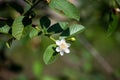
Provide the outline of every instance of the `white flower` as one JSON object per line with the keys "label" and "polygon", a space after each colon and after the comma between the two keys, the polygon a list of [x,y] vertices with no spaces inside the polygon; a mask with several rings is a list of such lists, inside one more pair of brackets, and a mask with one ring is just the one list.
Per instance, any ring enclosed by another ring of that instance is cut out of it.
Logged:
{"label": "white flower", "polygon": [[60,39],[62,40],[56,40],[56,44],[58,47],[56,49],[57,52],[60,52],[60,55],[63,56],[65,52],[66,53],[70,53],[69,46],[70,48],[70,44],[68,43],[66,43],[65,39]]}

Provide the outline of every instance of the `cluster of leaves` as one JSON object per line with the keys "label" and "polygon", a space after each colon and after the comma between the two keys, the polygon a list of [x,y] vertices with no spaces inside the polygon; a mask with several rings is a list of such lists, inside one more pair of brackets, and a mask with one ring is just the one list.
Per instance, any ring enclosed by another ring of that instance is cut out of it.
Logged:
{"label": "cluster of leaves", "polygon": [[[0,28],[0,33],[3,34],[10,35],[10,39],[7,42],[7,44],[9,47],[13,40],[19,40],[25,37],[29,37],[31,39],[36,36],[44,35],[45,36],[50,37],[48,38],[53,39],[52,35],[58,34],[58,39],[65,38],[65,39],[70,38],[70,37],[75,35],[75,34],[80,32],[84,30],[85,28],[79,22],[80,15],[78,9],[71,3],[66,0],[46,0],[46,4],[47,3],[50,8],[50,9],[54,10],[58,13],[68,18],[68,21],[64,21],[55,23],[56,24],[51,25],[51,21],[48,16],[43,15],[45,16],[40,17],[40,23],[36,25],[33,24],[32,21],[35,17],[37,13],[35,15],[35,12],[33,10],[38,3],[45,1],[45,0],[23,0],[26,2],[30,5],[31,5],[30,9],[27,10],[29,11],[23,11],[25,10],[21,7],[16,5],[17,6],[12,6],[15,10],[21,14],[21,15],[12,20],[11,21],[11,25],[6,24]],[[45,63],[48,64],[49,64],[55,61],[58,56],[58,54],[55,50],[56,46],[56,44],[50,44],[46,49],[43,58]]]}

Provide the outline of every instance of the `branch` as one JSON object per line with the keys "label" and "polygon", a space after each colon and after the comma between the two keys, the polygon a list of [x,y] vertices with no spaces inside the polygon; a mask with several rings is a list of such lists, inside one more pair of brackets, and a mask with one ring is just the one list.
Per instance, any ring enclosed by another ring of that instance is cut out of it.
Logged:
{"label": "branch", "polygon": [[7,21],[9,19],[1,17],[0,16],[0,21]]}
{"label": "branch", "polygon": [[39,0],[34,4],[33,4],[29,10],[25,13],[23,14],[26,15],[28,13],[36,6],[42,1],[40,0]]}
{"label": "branch", "polygon": [[113,80],[118,80],[115,74],[114,75],[114,70],[113,69],[109,64],[100,54],[89,42],[90,41],[86,41],[88,40],[83,36],[80,35],[78,38],[80,38],[80,41],[82,45],[86,48],[97,61],[104,69],[110,76],[113,76],[111,77],[115,79]]}
{"label": "branch", "polygon": [[24,0],[25,2],[32,6],[33,4],[28,0]]}

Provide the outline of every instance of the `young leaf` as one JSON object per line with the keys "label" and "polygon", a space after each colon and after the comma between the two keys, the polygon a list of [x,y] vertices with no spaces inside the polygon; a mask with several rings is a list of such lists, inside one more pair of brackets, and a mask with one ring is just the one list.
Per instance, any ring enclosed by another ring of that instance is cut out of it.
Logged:
{"label": "young leaf", "polygon": [[16,18],[13,23],[12,28],[12,33],[13,37],[14,37],[19,40],[20,39],[21,39],[24,28],[24,24],[23,26],[22,21],[24,17],[25,16],[20,16]]}
{"label": "young leaf", "polygon": [[80,17],[78,9],[71,3],[66,0],[51,0],[49,6],[53,9],[62,14],[69,18],[70,18],[74,19],[79,20]]}
{"label": "young leaf", "polygon": [[10,29],[11,28],[7,25],[4,26],[0,28],[0,33],[6,33],[6,35],[9,31]]}
{"label": "young leaf", "polygon": [[49,46],[48,46],[44,53],[43,58],[43,59],[46,65],[47,64],[51,64],[52,63],[57,59],[58,55],[57,56],[58,52],[57,54],[55,50],[54,50],[56,46],[57,45],[53,44]]}
{"label": "young leaf", "polygon": [[37,36],[40,31],[41,30],[35,29],[37,28],[32,28],[32,30],[31,30],[29,35],[31,39],[32,38],[34,37]]}
{"label": "young leaf", "polygon": [[74,35],[74,34],[82,32],[85,28],[85,27],[79,24],[72,24],[71,26],[64,31],[62,32],[61,37],[65,37]]}

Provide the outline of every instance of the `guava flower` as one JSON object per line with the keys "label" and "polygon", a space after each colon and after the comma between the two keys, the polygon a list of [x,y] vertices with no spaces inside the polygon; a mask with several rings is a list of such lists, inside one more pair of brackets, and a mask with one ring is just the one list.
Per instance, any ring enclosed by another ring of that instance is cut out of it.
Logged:
{"label": "guava flower", "polygon": [[69,46],[70,48],[70,44],[68,43],[66,43],[65,39],[60,39],[62,40],[56,40],[56,45],[59,47],[56,47],[56,51],[61,53],[59,54],[62,56],[63,56],[65,52],[66,53],[70,53]]}

